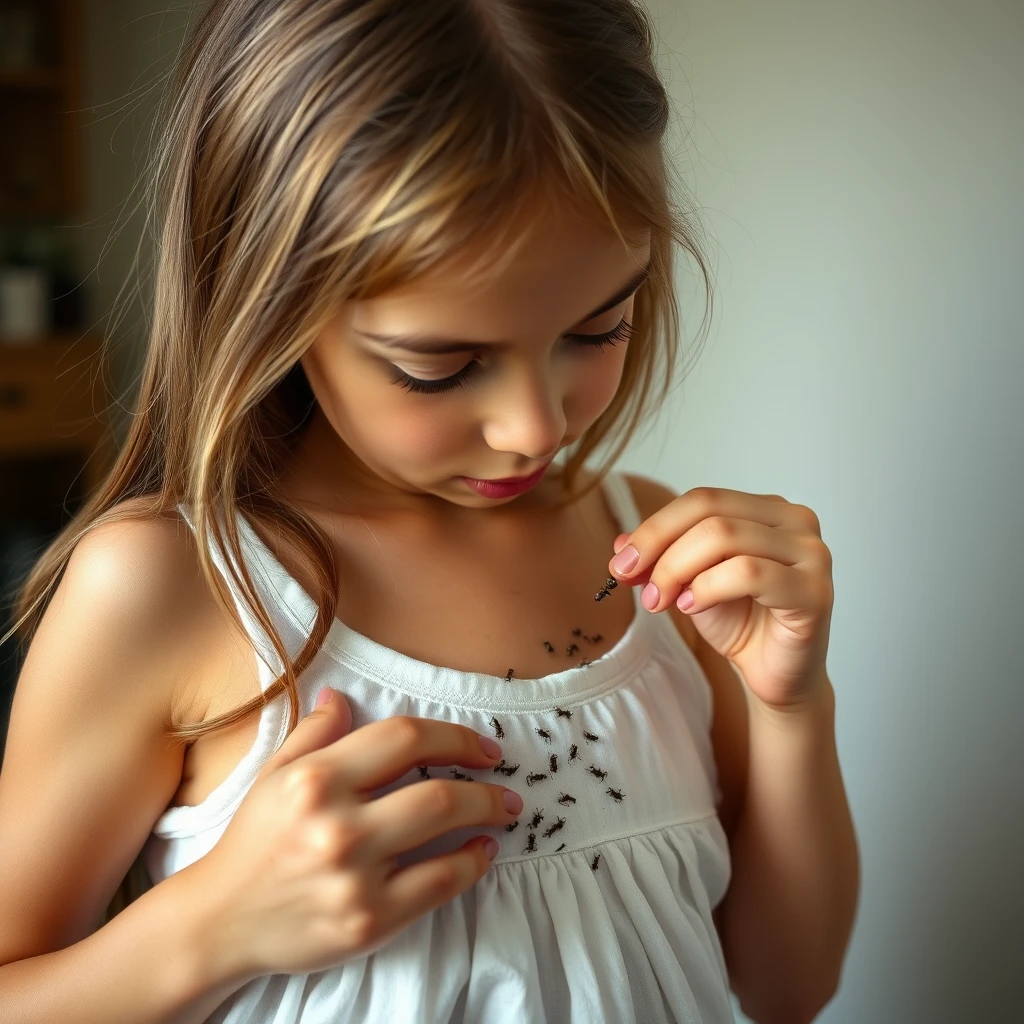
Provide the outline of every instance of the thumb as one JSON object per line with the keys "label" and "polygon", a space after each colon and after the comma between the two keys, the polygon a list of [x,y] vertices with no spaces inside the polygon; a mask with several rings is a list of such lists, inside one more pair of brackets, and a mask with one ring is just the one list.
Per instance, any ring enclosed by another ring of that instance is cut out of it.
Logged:
{"label": "thumb", "polygon": [[326,687],[319,694],[313,711],[301,719],[279,748],[258,773],[257,779],[305,755],[329,745],[347,734],[351,730],[352,718],[351,707],[343,694]]}

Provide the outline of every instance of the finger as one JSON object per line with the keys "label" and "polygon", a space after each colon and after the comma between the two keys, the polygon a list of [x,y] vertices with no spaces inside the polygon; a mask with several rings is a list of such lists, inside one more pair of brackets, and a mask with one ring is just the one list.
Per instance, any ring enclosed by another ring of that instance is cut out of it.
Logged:
{"label": "finger", "polygon": [[311,756],[319,761],[327,760],[334,770],[339,787],[351,791],[367,792],[396,780],[418,765],[458,765],[474,768],[492,767],[501,757],[501,749],[492,738],[478,734],[466,726],[415,716],[396,716],[365,725]]}
{"label": "finger", "polygon": [[746,556],[772,560],[784,566],[794,566],[807,558],[806,538],[782,529],[772,528],[746,520],[712,517],[704,520],[670,545],[657,561],[649,578],[654,589],[645,588],[645,607],[656,612],[671,605],[699,574],[716,565],[735,557]]}
{"label": "finger", "polygon": [[516,819],[523,809],[523,800],[517,793],[500,785],[439,779],[414,783],[365,804],[360,815],[368,836],[364,849],[375,859],[391,857],[412,849],[454,828],[480,825],[504,826]]}
{"label": "finger", "polygon": [[[497,853],[497,841],[490,837],[480,836],[470,840],[456,851],[425,860],[398,870],[384,884],[382,892],[384,904],[384,918],[388,927],[403,925],[446,903],[475,884],[491,866],[493,853]],[[489,841],[493,846],[491,855],[486,848]]]}
{"label": "finger", "polygon": [[[702,521],[713,516],[743,519],[770,527],[787,529],[797,532],[806,530],[811,510],[782,501],[730,489],[701,487],[692,489],[669,502],[645,520],[631,533],[627,542],[608,563],[608,572],[618,580],[629,583],[656,563],[670,544]],[[635,552],[637,557],[632,561],[630,554]],[[621,567],[633,561],[627,570]]]}

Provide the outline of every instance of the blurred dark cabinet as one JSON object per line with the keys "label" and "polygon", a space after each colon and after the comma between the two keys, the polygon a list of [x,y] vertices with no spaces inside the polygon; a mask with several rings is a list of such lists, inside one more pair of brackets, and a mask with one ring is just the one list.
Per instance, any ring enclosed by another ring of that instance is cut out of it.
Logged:
{"label": "blurred dark cabinet", "polygon": [[82,202],[78,119],[81,108],[80,65],[82,27],[80,0],[0,0],[0,135],[3,157],[0,161],[0,218],[19,219],[62,216],[80,212]]}

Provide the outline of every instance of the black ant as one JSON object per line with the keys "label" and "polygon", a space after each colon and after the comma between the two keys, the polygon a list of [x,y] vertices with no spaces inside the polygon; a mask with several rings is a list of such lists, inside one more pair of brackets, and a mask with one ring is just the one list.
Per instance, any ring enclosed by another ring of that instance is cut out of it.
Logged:
{"label": "black ant", "polygon": [[513,832],[517,828],[519,824],[519,820],[517,820],[505,826],[505,831],[509,832]]}
{"label": "black ant", "polygon": [[566,649],[566,656],[570,658],[573,654],[578,652],[579,648],[577,644],[573,643],[568,645]]}
{"label": "black ant", "polygon": [[500,763],[494,767],[493,771],[498,772],[509,777],[515,774],[520,769],[520,764],[508,765],[503,758]]}
{"label": "black ant", "polygon": [[604,781],[607,775],[606,771],[599,769],[592,765],[586,770],[590,773],[602,781]]}
{"label": "black ant", "polygon": [[426,766],[418,766],[418,771],[420,779],[428,779],[430,778],[428,770]]}
{"label": "black ant", "polygon": [[555,832],[559,830],[565,825],[565,818],[558,817],[555,823],[545,830],[543,834],[545,838],[551,837]]}
{"label": "black ant", "polygon": [[558,770],[557,757],[556,753],[549,756],[549,768],[551,773],[557,773]]}
{"label": "black ant", "polygon": [[549,653],[553,653],[555,649],[550,643],[551,642],[544,640],[543,644],[545,648]]}
{"label": "black ant", "polygon": [[623,798],[623,793],[610,787],[605,791],[617,802],[621,802]]}
{"label": "black ant", "polygon": [[511,667],[507,672],[504,678],[506,682],[511,682],[513,677],[514,671]]}
{"label": "black ant", "polygon": [[570,710],[566,710],[559,707],[552,708],[558,717],[571,718],[574,713]]}
{"label": "black ant", "polygon": [[551,734],[549,731],[539,728],[535,730],[546,742],[551,743]]}
{"label": "black ant", "polygon": [[556,850],[555,852],[559,852],[564,849],[566,844],[562,843]]}
{"label": "black ant", "polygon": [[592,742],[596,741],[600,738],[596,735],[587,731],[583,732],[584,737],[588,742]]}
{"label": "black ant", "polygon": [[601,857],[600,853],[595,856],[593,861],[590,866],[592,871],[596,871]]}
{"label": "black ant", "polygon": [[460,780],[472,781],[471,777],[465,774],[460,772],[456,768],[451,768],[450,772],[455,779]]}
{"label": "black ant", "polygon": [[589,660],[584,659],[579,662],[578,667],[585,667],[593,663]]}
{"label": "black ant", "polygon": [[566,793],[562,793],[558,799],[559,803],[566,806],[577,803],[576,798]]}
{"label": "black ant", "polygon": [[595,596],[595,601],[600,601],[610,593],[610,591],[616,588],[618,583],[613,577],[608,576],[604,584]]}
{"label": "black ant", "polygon": [[578,637],[582,636],[582,630],[579,628],[575,628],[571,631],[573,636]]}
{"label": "black ant", "polygon": [[531,786],[537,782],[547,779],[549,775],[538,773],[532,773],[527,776],[526,781],[528,786]]}
{"label": "black ant", "polygon": [[592,643],[597,643],[604,639],[601,634],[595,634],[594,636],[586,638]]}
{"label": "black ant", "polygon": [[492,717],[489,723],[494,730],[496,738],[504,738],[504,731],[501,725],[495,717]]}
{"label": "black ant", "polygon": [[576,744],[572,744],[570,748],[569,757],[570,761],[578,759],[578,747]]}
{"label": "black ant", "polygon": [[536,829],[544,817],[543,810],[536,809],[531,819],[529,828]]}
{"label": "black ant", "polygon": [[529,833],[527,846],[524,848],[523,852],[536,852],[537,849],[536,844],[536,837],[535,833]]}

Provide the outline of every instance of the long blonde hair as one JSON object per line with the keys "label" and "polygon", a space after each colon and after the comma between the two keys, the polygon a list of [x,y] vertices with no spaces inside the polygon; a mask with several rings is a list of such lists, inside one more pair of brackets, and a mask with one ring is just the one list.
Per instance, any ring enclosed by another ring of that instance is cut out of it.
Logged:
{"label": "long blonde hair", "polygon": [[[652,274],[637,294],[622,381],[612,404],[572,448],[563,473],[575,500],[599,483],[639,427],[668,395],[676,365],[680,325],[672,263],[676,244],[697,260],[706,288],[704,327],[710,322],[713,289],[692,211],[664,151],[671,106],[655,66],[654,35],[646,10],[631,0],[214,0],[200,14],[178,58],[162,107],[160,140],[146,180],[148,221],[156,242],[155,296],[140,386],[127,437],[109,474],[36,562],[14,598],[14,627],[26,648],[78,541],[97,524],[166,514],[182,502],[193,511],[202,570],[219,604],[243,627],[208,550],[215,543],[234,556],[233,580],[282,659],[285,671],[265,692],[230,712],[197,724],[174,724],[170,737],[186,742],[237,722],[285,692],[293,728],[299,713],[296,678],[317,654],[335,616],[339,573],[328,539],[306,514],[284,498],[276,483],[315,402],[299,360],[343,301],[372,297],[471,252],[480,256],[472,266],[483,277],[500,272],[522,238],[523,217],[551,202],[604,218],[626,243],[619,220],[651,235]],[[236,524],[239,510],[258,528],[282,531],[311,569],[320,616],[293,663],[246,570]],[[576,489],[577,474],[590,453],[607,441],[611,452],[585,490]]]}

